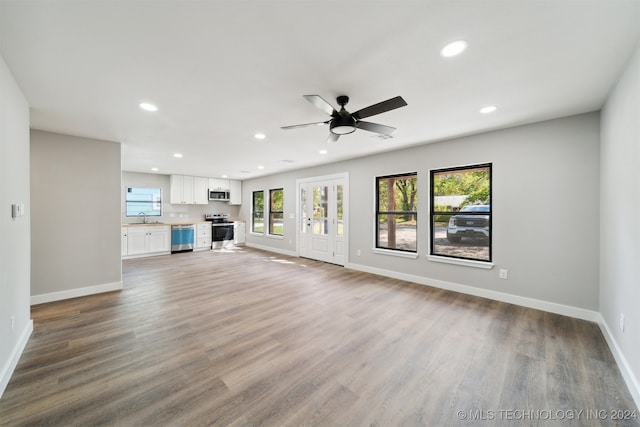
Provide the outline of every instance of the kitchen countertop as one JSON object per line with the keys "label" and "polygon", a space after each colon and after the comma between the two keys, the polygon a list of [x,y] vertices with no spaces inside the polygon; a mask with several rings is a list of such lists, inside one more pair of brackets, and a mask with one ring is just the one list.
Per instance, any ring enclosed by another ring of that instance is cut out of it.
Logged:
{"label": "kitchen countertop", "polygon": [[205,224],[209,222],[203,220],[201,221],[190,221],[172,222],[170,223],[166,222],[162,222],[156,223],[152,222],[144,224],[145,223],[126,223],[120,224],[124,227],[147,226],[161,226],[182,225],[186,225]]}

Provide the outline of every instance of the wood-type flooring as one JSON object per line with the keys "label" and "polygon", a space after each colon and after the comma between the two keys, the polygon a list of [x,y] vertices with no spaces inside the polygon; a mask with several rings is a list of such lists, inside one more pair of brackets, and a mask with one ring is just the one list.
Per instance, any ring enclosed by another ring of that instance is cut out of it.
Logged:
{"label": "wood-type flooring", "polygon": [[34,331],[0,403],[0,426],[335,426],[576,425],[640,425],[636,408],[598,326],[594,323],[347,269],[338,266],[246,248],[233,252],[197,252],[123,261],[124,290],[33,306]]}

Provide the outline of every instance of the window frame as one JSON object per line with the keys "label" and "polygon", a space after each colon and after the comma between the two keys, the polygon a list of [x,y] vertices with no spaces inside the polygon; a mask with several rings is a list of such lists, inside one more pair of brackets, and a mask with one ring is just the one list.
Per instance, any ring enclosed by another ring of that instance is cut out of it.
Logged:
{"label": "window frame", "polygon": [[[130,218],[138,217],[142,213],[144,212],[146,217],[162,217],[162,187],[150,187],[128,186],[125,189],[125,217]],[[147,190],[159,190],[156,192],[152,192],[148,195],[152,196],[152,200],[128,200],[128,194],[139,194],[129,190],[136,190],[134,189]],[[151,210],[140,211],[134,214],[129,214],[129,203],[138,203],[151,204]],[[153,200],[154,194],[158,195],[157,199]],[[153,209],[154,205],[157,205],[157,209]],[[159,213],[152,213],[156,211]]]}
{"label": "window frame", "polygon": [[[268,212],[268,234],[271,236],[284,236],[284,190],[282,187],[280,188],[269,189]],[[278,191],[282,193],[282,210],[278,211],[273,209],[273,193]],[[276,233],[273,231],[274,223],[274,214],[281,214],[282,224],[282,233]]]}
{"label": "window frame", "polygon": [[[263,190],[256,190],[252,191],[251,212],[251,233],[256,234],[264,235],[265,233],[264,215],[265,191]],[[256,196],[258,193],[262,193],[262,210],[256,210]],[[256,218],[262,218],[262,227],[263,227],[262,231],[255,231],[256,222]],[[257,214],[261,214],[261,216],[256,216]]]}
{"label": "window frame", "polygon": [[[374,247],[374,251],[378,253],[405,254],[411,257],[417,256],[418,246],[418,209],[417,205],[418,187],[418,171],[404,173],[379,176],[375,176],[375,212],[374,219],[375,223],[374,227],[375,231]],[[380,217],[383,215],[392,215],[396,216],[405,215],[412,215],[415,217],[416,225],[415,250],[399,248],[392,248],[380,245]],[[388,180],[393,178],[414,178],[416,181],[416,199],[414,209],[410,211],[400,210],[392,210],[380,211],[380,182],[384,180]]]}
{"label": "window frame", "polygon": [[[430,230],[429,245],[429,259],[458,264],[483,267],[484,266],[492,266],[493,257],[493,166],[491,162],[435,169],[430,170],[429,197],[429,226]],[[489,181],[489,193],[488,197],[489,212],[465,213],[472,216],[477,215],[488,215],[488,237],[487,241],[488,251],[488,259],[475,258],[451,255],[440,253],[435,253],[435,236],[436,234],[434,216],[449,216],[449,219],[461,213],[458,211],[436,211],[434,184],[436,175],[446,173],[452,173],[464,171],[472,171],[475,169],[487,169]]]}

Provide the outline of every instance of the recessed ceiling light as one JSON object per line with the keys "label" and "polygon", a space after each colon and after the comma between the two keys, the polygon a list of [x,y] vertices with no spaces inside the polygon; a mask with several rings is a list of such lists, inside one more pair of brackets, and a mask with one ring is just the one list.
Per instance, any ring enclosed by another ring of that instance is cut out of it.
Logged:
{"label": "recessed ceiling light", "polygon": [[173,156],[177,158],[182,158],[183,156],[183,154],[179,153],[174,153]]}
{"label": "recessed ceiling light", "polygon": [[328,152],[328,150],[324,149],[320,149],[318,153],[322,155],[326,155]]}
{"label": "recessed ceiling light", "polygon": [[157,171],[160,170],[156,167],[153,167],[152,166],[151,171]]}
{"label": "recessed ceiling light", "polygon": [[489,114],[495,112],[497,109],[497,107],[493,105],[489,106],[486,106],[480,109],[479,112],[483,114]]}
{"label": "recessed ceiling light", "polygon": [[265,168],[264,166],[260,165],[256,167],[261,170]]}
{"label": "recessed ceiling light", "polygon": [[223,180],[224,179],[228,178],[228,175],[224,174],[222,176]]}
{"label": "recessed ceiling light", "polygon": [[266,135],[263,133],[258,133],[254,134],[254,136],[256,139],[262,140],[266,138]]}
{"label": "recessed ceiling light", "polygon": [[140,108],[146,111],[154,112],[158,110],[158,107],[153,104],[145,102],[143,102],[139,104],[139,106]]}
{"label": "recessed ceiling light", "polygon": [[467,46],[467,42],[463,40],[459,40],[450,43],[443,47],[440,52],[443,57],[452,57],[457,55],[461,53],[465,50]]}

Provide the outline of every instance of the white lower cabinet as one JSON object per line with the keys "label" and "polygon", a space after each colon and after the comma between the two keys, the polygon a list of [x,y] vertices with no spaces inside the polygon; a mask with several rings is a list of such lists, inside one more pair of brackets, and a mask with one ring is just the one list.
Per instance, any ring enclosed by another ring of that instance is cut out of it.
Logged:
{"label": "white lower cabinet", "polygon": [[149,253],[166,252],[171,252],[171,229],[169,225],[165,227],[149,227],[149,232],[147,242],[147,248]]}
{"label": "white lower cabinet", "polygon": [[211,223],[203,223],[201,224],[196,224],[196,235],[195,250],[200,250],[211,249],[212,241],[212,228]]}
{"label": "white lower cabinet", "polygon": [[234,224],[234,245],[245,245],[245,243],[246,225],[244,221],[235,221]]}
{"label": "white lower cabinet", "polygon": [[130,257],[151,255],[155,255],[165,253],[170,253],[171,249],[171,230],[170,226],[131,226],[129,227],[123,227],[122,238],[122,253],[123,257]]}

